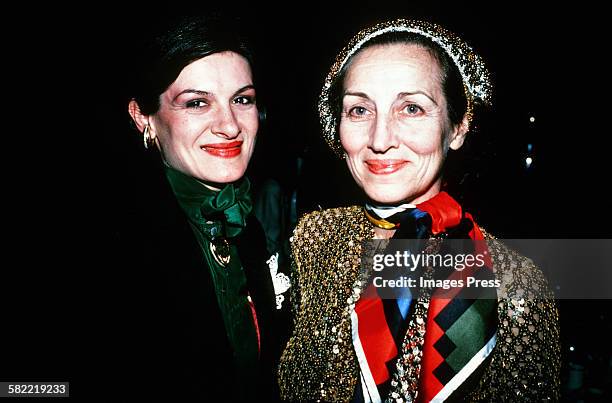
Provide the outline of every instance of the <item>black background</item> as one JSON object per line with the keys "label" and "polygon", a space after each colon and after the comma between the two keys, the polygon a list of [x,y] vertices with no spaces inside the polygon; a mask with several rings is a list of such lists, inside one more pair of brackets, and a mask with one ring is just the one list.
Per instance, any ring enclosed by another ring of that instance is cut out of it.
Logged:
{"label": "black background", "polygon": [[[334,9],[316,4],[234,7],[255,40],[259,72],[258,95],[265,102],[267,116],[249,172],[256,185],[266,178],[275,177],[287,192],[299,188],[301,210],[347,204],[360,198],[344,163],[336,159],[320,140],[316,101],[324,77],[337,52],[355,32],[373,22],[399,16],[429,19],[459,34],[483,56],[494,76],[494,107],[483,116],[465,147],[462,168],[469,175],[451,189],[484,228],[501,238],[612,238],[609,215],[609,67],[603,11],[587,4],[536,8],[534,4],[507,3],[493,6],[405,2],[399,5],[345,3]],[[89,397],[113,378],[113,367],[121,364],[104,361],[106,334],[114,331],[113,314],[122,307],[118,286],[130,274],[113,248],[122,221],[145,202],[138,191],[147,185],[147,167],[156,162],[142,150],[141,139],[130,125],[126,104],[130,70],[139,68],[139,39],[153,31],[157,23],[175,12],[209,12],[204,8],[128,12],[95,6],[87,10],[59,8],[5,17],[19,22],[8,34],[7,65],[12,70],[5,78],[4,136],[6,265],[2,268],[3,356],[0,360],[0,380],[71,380],[71,394]],[[591,386],[610,391],[609,301],[560,301],[565,385],[572,362],[585,366],[585,386],[578,392],[565,393],[570,398],[597,399],[597,393],[586,391]],[[305,158],[303,177],[296,178],[295,159],[300,154]],[[533,144],[533,166],[526,170],[527,144]]]}

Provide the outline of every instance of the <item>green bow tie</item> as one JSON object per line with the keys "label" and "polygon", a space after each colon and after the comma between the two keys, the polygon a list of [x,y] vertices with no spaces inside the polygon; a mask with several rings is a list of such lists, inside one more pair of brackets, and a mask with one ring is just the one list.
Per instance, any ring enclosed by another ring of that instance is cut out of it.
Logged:
{"label": "green bow tie", "polygon": [[167,165],[165,169],[167,177],[180,205],[191,220],[201,225],[208,225],[208,221],[220,220],[224,231],[223,236],[230,238],[239,235],[246,224],[246,219],[252,208],[252,201],[250,195],[250,181],[245,177],[235,183],[226,184],[220,191],[214,191],[206,187],[201,181],[180,172]]}
{"label": "green bow tie", "polygon": [[230,238],[239,235],[246,224],[246,218],[252,209],[252,203],[249,191],[250,189],[250,184],[247,178],[243,178],[239,185],[232,184],[228,184],[220,191],[215,193],[215,197],[205,198],[201,205],[201,211],[203,216],[208,216],[217,214],[222,212],[225,217],[225,235]]}

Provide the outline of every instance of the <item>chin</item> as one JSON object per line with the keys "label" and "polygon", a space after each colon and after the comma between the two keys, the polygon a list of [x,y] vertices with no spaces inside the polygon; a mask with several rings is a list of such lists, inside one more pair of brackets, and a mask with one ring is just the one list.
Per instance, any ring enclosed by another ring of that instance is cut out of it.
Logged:
{"label": "chin", "polygon": [[230,172],[219,175],[212,176],[208,175],[202,178],[201,179],[207,182],[211,182],[219,184],[225,184],[234,182],[240,180],[244,175],[244,171],[238,172],[232,173]]}
{"label": "chin", "polygon": [[207,163],[203,163],[198,167],[197,174],[199,179],[205,182],[209,182],[219,184],[225,184],[237,181],[243,177],[247,168],[246,164],[241,161],[222,161],[220,164],[217,160],[215,164],[211,164],[210,161],[206,161]]}
{"label": "chin", "polygon": [[377,203],[384,204],[397,204],[405,202],[410,196],[410,194],[404,191],[400,192],[394,191],[391,189],[378,188],[376,189],[366,189],[366,193],[369,198],[373,201]]}

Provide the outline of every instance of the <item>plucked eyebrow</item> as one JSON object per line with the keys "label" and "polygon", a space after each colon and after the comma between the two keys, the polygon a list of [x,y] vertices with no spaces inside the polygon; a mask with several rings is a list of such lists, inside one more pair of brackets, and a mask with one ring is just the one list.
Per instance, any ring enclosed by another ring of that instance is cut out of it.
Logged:
{"label": "plucked eyebrow", "polygon": [[182,91],[173,98],[173,101],[176,101],[181,95],[186,94],[194,94],[202,96],[209,96],[210,94],[209,92],[200,90],[192,89],[187,89]]}
{"label": "plucked eyebrow", "polygon": [[342,94],[342,98],[346,97],[347,96],[354,96],[364,98],[370,100],[370,98],[366,93],[360,92],[355,92],[347,91]]}
{"label": "plucked eyebrow", "polygon": [[[194,94],[202,96],[208,96],[213,95],[209,92],[200,90],[192,89],[187,89],[180,92],[180,93],[175,96],[173,100],[175,100],[184,94]],[[251,89],[255,89],[254,85],[253,84],[249,84],[239,89],[235,92],[233,96],[237,95],[247,90]]]}
{"label": "plucked eyebrow", "polygon": [[[437,102],[430,96],[426,93],[422,91],[416,91],[412,92],[402,92],[398,94],[397,99],[404,98],[402,97],[418,94],[420,94],[426,97],[432,101],[436,106],[438,106]],[[349,96],[355,96],[363,98],[370,100],[370,98],[366,93],[360,92],[356,92],[346,91],[348,92],[344,92],[342,97]]]}
{"label": "plucked eyebrow", "polygon": [[246,91],[250,89],[255,89],[255,87],[252,83],[241,88],[234,93],[234,96]]}
{"label": "plucked eyebrow", "polygon": [[426,97],[432,101],[436,106],[438,106],[437,102],[430,96],[426,93],[422,91],[416,91],[412,92],[403,92],[399,93],[397,98],[404,98],[402,97],[418,94],[420,94]]}

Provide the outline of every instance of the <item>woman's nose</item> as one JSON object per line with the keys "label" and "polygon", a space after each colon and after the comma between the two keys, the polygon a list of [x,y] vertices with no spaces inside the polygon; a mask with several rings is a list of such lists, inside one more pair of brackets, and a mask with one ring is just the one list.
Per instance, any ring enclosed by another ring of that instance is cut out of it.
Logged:
{"label": "woman's nose", "polygon": [[378,115],[376,118],[375,125],[370,135],[369,148],[377,153],[384,153],[393,148],[397,148],[399,145],[393,124],[388,116],[384,115]]}
{"label": "woman's nose", "polygon": [[216,113],[215,119],[211,128],[212,133],[221,137],[230,139],[234,138],[240,134],[241,130],[235,115],[233,111],[230,106],[226,106],[219,108]]}

